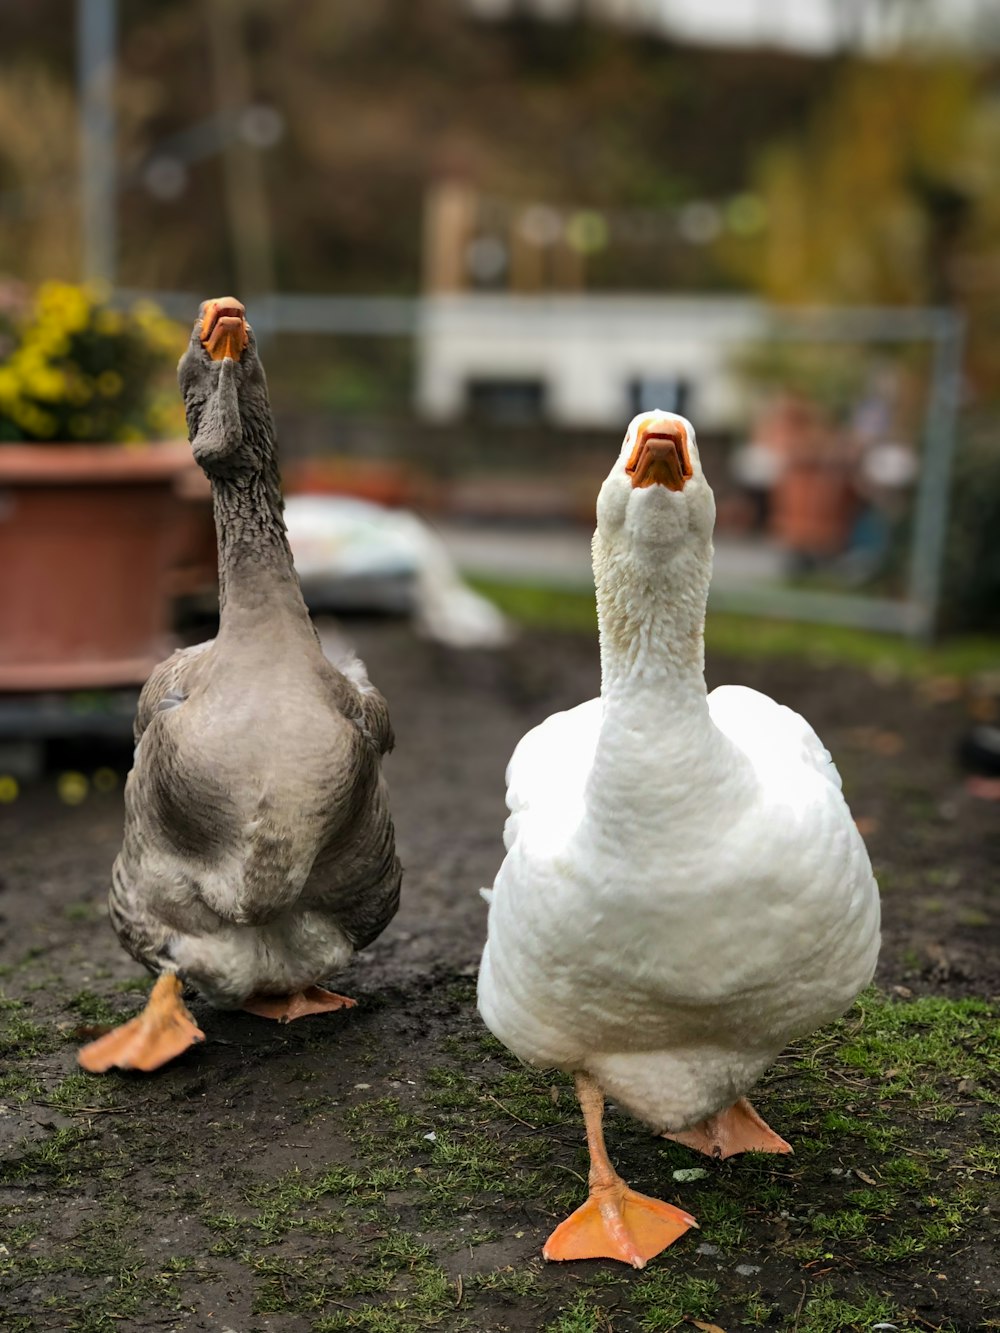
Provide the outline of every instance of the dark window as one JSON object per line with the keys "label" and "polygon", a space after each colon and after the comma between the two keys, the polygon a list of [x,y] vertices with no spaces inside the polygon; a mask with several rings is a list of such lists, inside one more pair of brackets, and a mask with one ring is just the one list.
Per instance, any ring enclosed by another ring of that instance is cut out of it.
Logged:
{"label": "dark window", "polygon": [[477,420],[487,423],[508,426],[537,425],[545,419],[545,384],[538,380],[479,380],[468,381],[467,390],[468,413]]}
{"label": "dark window", "polygon": [[688,416],[689,384],[686,380],[673,376],[636,378],[629,386],[630,412],[633,416],[640,412],[659,409]]}

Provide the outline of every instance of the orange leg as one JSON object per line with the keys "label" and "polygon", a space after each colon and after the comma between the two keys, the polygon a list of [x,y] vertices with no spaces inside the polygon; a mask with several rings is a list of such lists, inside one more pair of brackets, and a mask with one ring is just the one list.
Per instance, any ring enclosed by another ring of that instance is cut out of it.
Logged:
{"label": "orange leg", "polygon": [[317,986],[309,986],[302,991],[286,996],[258,995],[251,996],[242,1007],[245,1011],[255,1015],[286,1023],[307,1015],[355,1007],[356,1000],[334,993]]}
{"label": "orange leg", "polygon": [[589,1196],[587,1201],[555,1229],[544,1246],[543,1255],[546,1260],[568,1260],[588,1258],[613,1258],[641,1269],[652,1258],[697,1224],[692,1216],[669,1204],[632,1191],[614,1169],[607,1154],[602,1128],[604,1100],[600,1086],[588,1074],[578,1073],[575,1078],[576,1090],[584,1117],[590,1155]]}
{"label": "orange leg", "polygon": [[664,1133],[664,1137],[719,1160],[747,1151],[775,1153],[792,1153],[792,1147],[771,1129],[746,1098],[740,1098],[732,1107],[708,1118],[686,1131],[675,1133]]}
{"label": "orange leg", "polygon": [[102,1073],[113,1067],[146,1071],[157,1069],[205,1037],[181,999],[183,984],[175,974],[164,972],[155,983],[146,1006],[139,1016],[83,1047],[78,1054],[78,1063],[89,1072]]}

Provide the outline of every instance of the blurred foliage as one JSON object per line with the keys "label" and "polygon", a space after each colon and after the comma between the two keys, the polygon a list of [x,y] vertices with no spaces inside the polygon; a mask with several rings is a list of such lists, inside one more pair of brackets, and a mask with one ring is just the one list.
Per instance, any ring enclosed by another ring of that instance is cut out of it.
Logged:
{"label": "blurred foliage", "polygon": [[[936,252],[941,230],[957,231],[974,199],[967,149],[979,102],[979,74],[974,64],[952,58],[844,62],[826,97],[802,127],[760,146],[754,183],[767,204],[768,228],[759,241],[750,241],[733,250],[731,261],[743,277],[777,301],[819,301],[860,304],[933,303],[944,296],[943,255]],[[978,184],[987,191],[1000,189],[1000,176],[993,172]]]}
{"label": "blurred foliage", "polygon": [[51,442],[136,442],[183,432],[171,373],[184,343],[184,333],[151,303],[140,303],[126,311],[110,305],[92,288],[52,282],[43,285],[28,308],[8,315],[8,348],[0,369],[0,440]]}
{"label": "blurred foliage", "polygon": [[6,67],[0,75],[0,268],[26,279],[73,278],[78,272],[78,217],[75,184],[76,156],[78,147],[73,86],[55,71],[34,62],[19,65],[10,61],[9,47]]}
{"label": "blurred foliage", "polygon": [[768,225],[759,235],[743,239],[720,237],[716,250],[735,278],[777,302],[871,305],[958,304],[970,314],[967,370],[979,394],[994,397],[998,382],[994,370],[1000,351],[1000,263],[1000,104],[994,64],[985,57],[926,52],[922,56],[878,61],[843,61],[806,119],[793,130],[762,141],[751,176],[752,187],[765,203]]}
{"label": "blurred foliage", "polygon": [[842,420],[857,403],[871,376],[871,349],[863,345],[772,340],[751,345],[733,357],[734,367],[743,379],[756,389],[774,393],[795,395],[819,406],[831,420]]}
{"label": "blurred foliage", "polygon": [[944,629],[978,628],[1000,630],[1000,452],[994,420],[968,421],[958,445],[951,499],[949,532],[945,563],[942,608]]}

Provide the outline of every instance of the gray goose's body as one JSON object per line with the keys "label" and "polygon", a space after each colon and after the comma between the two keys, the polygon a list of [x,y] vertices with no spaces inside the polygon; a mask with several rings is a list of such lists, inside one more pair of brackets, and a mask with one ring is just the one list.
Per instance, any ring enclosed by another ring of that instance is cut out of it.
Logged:
{"label": "gray goose's body", "polygon": [[109,911],[126,950],[156,973],[173,972],[219,1007],[236,1007],[258,995],[287,995],[329,977],[379,934],[396,912],[401,875],[380,761],[393,743],[387,708],[356,658],[334,666],[324,656],[303,602],[286,539],[267,390],[251,331],[244,323],[242,355],[213,361],[202,344],[200,319],[179,370],[195,457],[211,479],[219,550],[220,628],[215,640],[177,652],[153,672],[141,695],[135,725],[135,761],[126,786],[124,843],[114,867]]}

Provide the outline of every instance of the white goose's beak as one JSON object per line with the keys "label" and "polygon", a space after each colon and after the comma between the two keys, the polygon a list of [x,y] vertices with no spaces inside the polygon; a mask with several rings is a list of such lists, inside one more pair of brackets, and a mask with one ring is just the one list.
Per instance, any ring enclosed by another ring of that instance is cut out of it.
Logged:
{"label": "white goose's beak", "polygon": [[685,427],[674,418],[654,418],[640,424],[637,431],[636,442],[625,471],[631,478],[633,488],[645,488],[658,483],[675,492],[680,492],[693,474]]}

